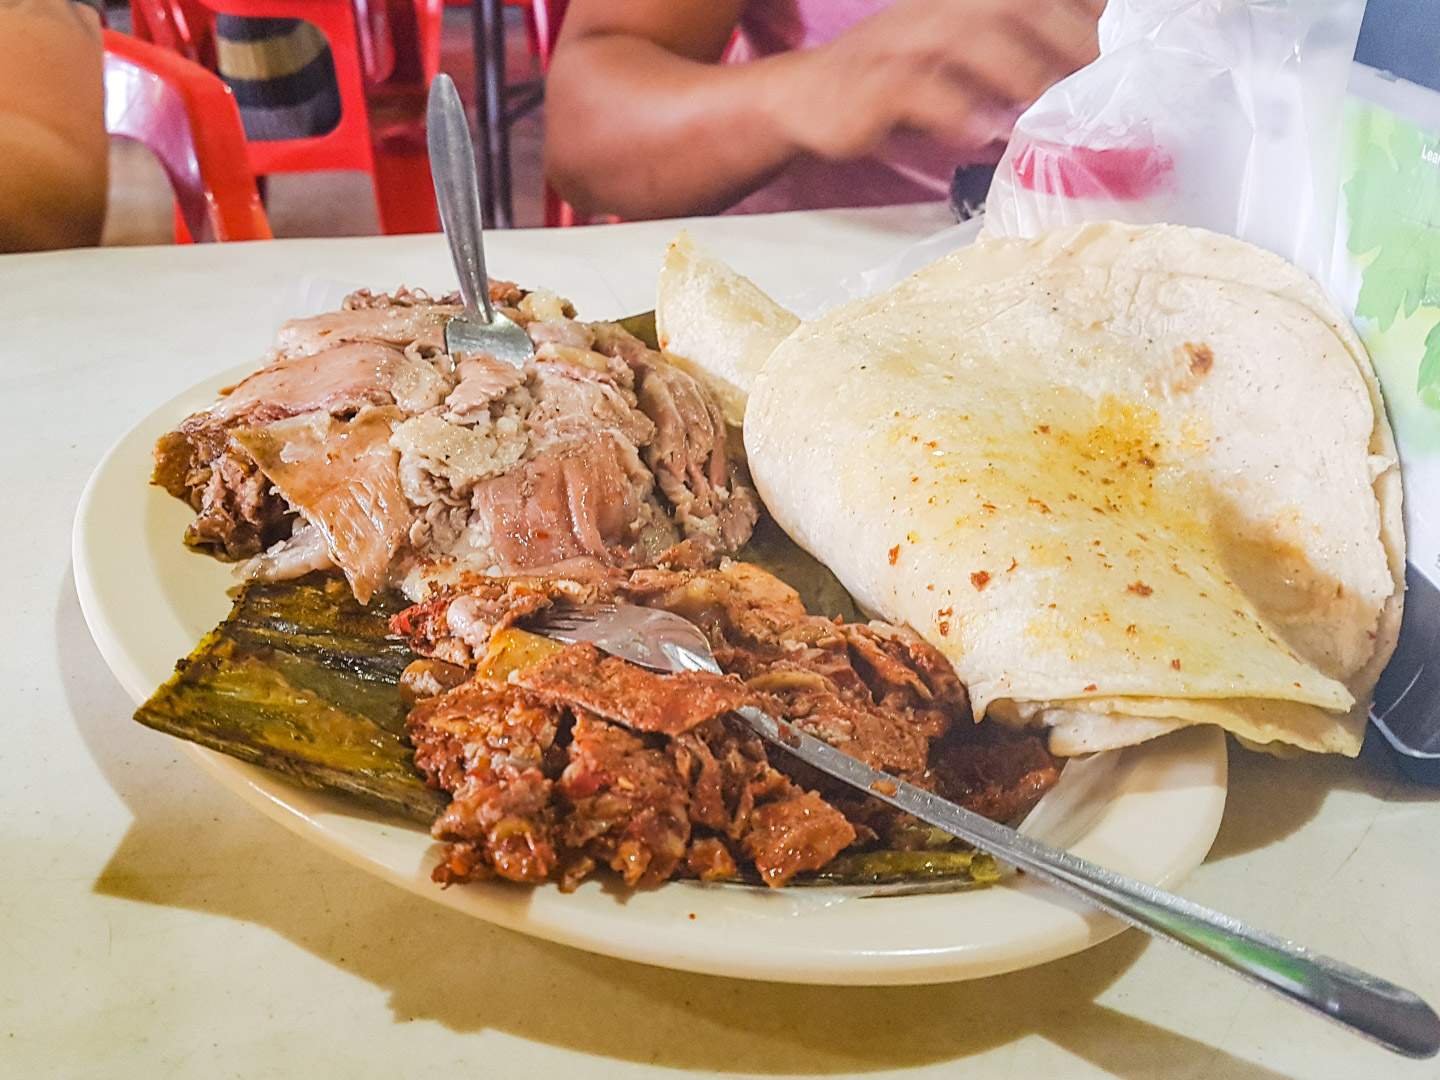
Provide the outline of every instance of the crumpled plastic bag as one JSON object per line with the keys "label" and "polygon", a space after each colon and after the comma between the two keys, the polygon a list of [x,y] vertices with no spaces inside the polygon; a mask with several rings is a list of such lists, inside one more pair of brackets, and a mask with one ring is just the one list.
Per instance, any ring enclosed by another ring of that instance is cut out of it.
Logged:
{"label": "crumpled plastic bag", "polygon": [[1328,280],[1336,214],[1341,109],[1365,0],[1111,0],[1100,22],[1101,58],[1052,87],[1021,116],[996,172],[986,204],[986,230],[992,234],[1028,236],[1081,221],[1115,219],[1136,223],[1169,222],[1200,226],[1239,237],[1286,257],[1322,282]]}

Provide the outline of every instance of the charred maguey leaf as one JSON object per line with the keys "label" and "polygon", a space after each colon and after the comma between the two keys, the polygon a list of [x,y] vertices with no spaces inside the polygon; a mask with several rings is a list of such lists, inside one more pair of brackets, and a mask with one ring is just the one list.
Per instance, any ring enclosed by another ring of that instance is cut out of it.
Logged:
{"label": "charred maguey leaf", "polygon": [[176,674],[134,714],[143,724],[286,775],[307,786],[346,793],[370,805],[429,825],[443,808],[448,797],[427,787],[413,767],[413,749],[404,735],[405,706],[398,692],[399,676],[414,654],[388,630],[387,618],[399,608],[377,595],[368,607],[356,603],[343,579],[314,575],[292,582],[248,584],[240,589],[231,615],[178,665]]}

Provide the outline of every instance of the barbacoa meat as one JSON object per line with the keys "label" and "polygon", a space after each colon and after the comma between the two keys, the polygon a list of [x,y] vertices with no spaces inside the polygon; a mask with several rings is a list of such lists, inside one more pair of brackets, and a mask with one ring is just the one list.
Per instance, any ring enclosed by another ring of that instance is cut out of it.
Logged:
{"label": "barbacoa meat", "polygon": [[692,539],[731,554],[747,542],[759,504],[731,461],[730,435],[709,392],[616,324],[578,322],[571,307],[555,295],[491,281],[492,302],[531,333],[537,358],[520,371],[483,353],[450,356],[444,349],[444,324],[461,310],[456,297],[433,299],[420,292],[353,293],[340,311],[286,324],[266,365],[158,441],[153,480],[197,511],[185,542],[218,558],[242,562],[242,576],[273,581],[317,569],[340,568],[362,601],[378,588],[396,585],[418,600],[432,583],[454,582],[468,573],[509,574],[545,569],[628,568],[648,565],[679,540]]}
{"label": "barbacoa meat", "polygon": [[[1058,766],[1039,739],[973,720],[963,686],[942,654],[909,630],[880,623],[849,624],[808,614],[795,591],[756,566],[728,560],[703,570],[707,548],[691,542],[663,555],[658,566],[622,572],[471,579],[393,617],[391,627],[424,656],[404,680],[421,699],[406,721],[423,775],[455,799],[433,831],[447,846],[435,879],[448,884],[496,876],[522,882],[555,881],[568,890],[601,865],[635,886],[678,877],[726,881],[752,866],[763,882],[778,886],[855,846],[916,847],[932,841],[928,830],[912,818],[853,791],[767,745],[731,713],[748,703],[873,765],[993,818],[1010,819],[1028,809],[1058,777]],[[566,646],[516,633],[527,618],[549,605],[637,603],[679,613],[703,628],[725,675],[651,673],[583,644]],[[437,665],[463,683],[446,690],[428,665]],[[534,649],[517,666],[509,664],[509,648]]]}
{"label": "barbacoa meat", "polygon": [[533,697],[544,702],[583,709],[635,731],[678,735],[744,705],[757,705],[760,698],[737,678],[705,672],[662,674],[644,669],[617,658],[600,654],[593,646],[577,643],[516,674],[515,682]]}

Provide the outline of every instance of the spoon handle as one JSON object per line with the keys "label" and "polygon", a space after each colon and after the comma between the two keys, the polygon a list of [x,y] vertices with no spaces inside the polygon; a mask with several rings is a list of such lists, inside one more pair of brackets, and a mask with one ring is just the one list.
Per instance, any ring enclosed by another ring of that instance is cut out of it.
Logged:
{"label": "spoon handle", "polygon": [[485,261],[478,181],[473,146],[462,102],[451,76],[442,73],[436,76],[430,87],[427,110],[427,147],[440,218],[458,278],[467,317],[487,324],[494,323],[495,314],[489,296],[489,284]]}
{"label": "spoon handle", "polygon": [[1440,1018],[1421,998],[1401,987],[1212,910],[1034,840],[872,767],[749,706],[736,711],[757,733],[832,776],[1051,883],[1138,928],[1186,948],[1251,981],[1403,1055],[1424,1059],[1440,1053]]}

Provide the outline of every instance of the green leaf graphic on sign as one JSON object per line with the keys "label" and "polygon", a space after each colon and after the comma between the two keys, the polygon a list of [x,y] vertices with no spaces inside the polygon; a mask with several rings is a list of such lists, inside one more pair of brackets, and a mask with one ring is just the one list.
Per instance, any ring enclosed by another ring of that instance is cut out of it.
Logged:
{"label": "green leaf graphic on sign", "polygon": [[[1361,286],[1355,312],[1373,323],[1380,332],[1388,331],[1399,317],[1409,318],[1422,308],[1440,308],[1440,225],[1433,217],[1440,208],[1440,151],[1418,129],[1372,113],[1368,139],[1360,149],[1354,176],[1344,187],[1352,223],[1346,247],[1356,256],[1370,259],[1361,272]],[[1439,324],[1426,339],[1426,351],[1419,368],[1417,388],[1424,403],[1440,410],[1440,328]]]}
{"label": "green leaf graphic on sign", "polygon": [[1425,340],[1425,353],[1420,364],[1417,379],[1417,391],[1421,401],[1433,408],[1440,409],[1440,322],[1430,330]]}

